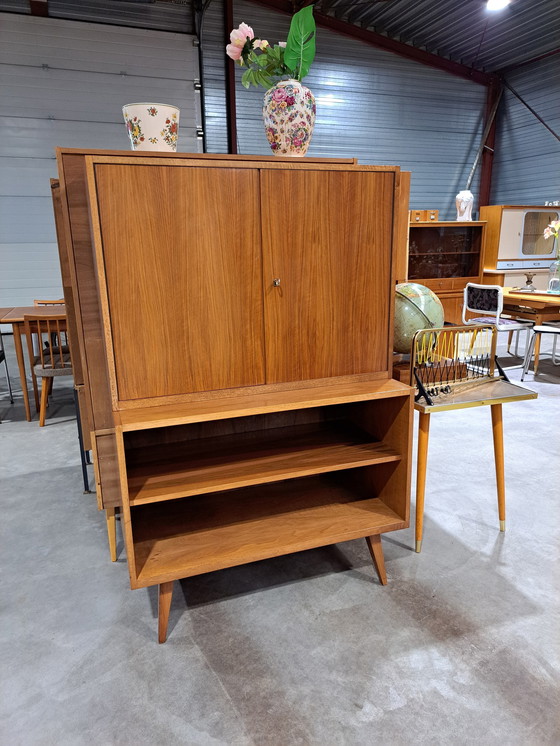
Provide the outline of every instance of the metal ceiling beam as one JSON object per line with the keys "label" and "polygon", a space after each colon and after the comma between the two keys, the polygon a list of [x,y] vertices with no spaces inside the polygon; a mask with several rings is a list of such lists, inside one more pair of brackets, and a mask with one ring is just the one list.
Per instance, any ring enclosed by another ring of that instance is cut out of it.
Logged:
{"label": "metal ceiling beam", "polygon": [[[317,26],[329,29],[343,35],[362,41],[371,45],[407,58],[419,63],[427,65],[457,76],[489,87],[498,80],[497,76],[477,70],[382,35],[321,13],[315,9],[314,15]],[[289,14],[293,14],[293,4],[288,0],[250,0],[273,10]]]}
{"label": "metal ceiling beam", "polygon": [[46,17],[48,16],[48,0],[29,0],[29,3],[31,15]]}

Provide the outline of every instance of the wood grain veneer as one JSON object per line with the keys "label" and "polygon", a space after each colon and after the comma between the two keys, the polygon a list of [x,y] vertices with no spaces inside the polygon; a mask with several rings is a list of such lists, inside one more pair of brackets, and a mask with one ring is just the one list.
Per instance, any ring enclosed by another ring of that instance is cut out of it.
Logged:
{"label": "wood grain veneer", "polygon": [[301,172],[279,170],[261,172],[261,199],[263,219],[263,280],[265,294],[266,383],[320,378],[388,370],[389,300],[392,296],[391,268],[394,174],[381,172],[317,171]]}
{"label": "wood grain veneer", "polygon": [[282,482],[239,490],[132,508],[132,530],[134,537],[135,562],[138,572],[132,587],[141,587],[307,549],[405,527],[405,521],[371,494],[351,489],[331,475],[291,481],[289,491]]}
{"label": "wood grain veneer", "polygon": [[135,466],[128,466],[128,485],[130,504],[134,505],[261,484],[317,474],[400,460],[400,453],[382,442],[376,442],[364,432],[346,422],[336,421],[320,428],[316,424],[257,431],[175,444],[150,447],[149,462],[144,462],[143,453],[147,448],[134,455]]}
{"label": "wood grain veneer", "polygon": [[164,427],[206,421],[248,416],[270,412],[295,410],[389,397],[400,396],[408,397],[411,390],[409,386],[393,379],[383,379],[331,385],[327,383],[317,387],[269,392],[242,397],[233,397],[216,400],[202,400],[180,404],[121,411],[114,415],[119,428],[125,431],[144,430],[149,428]]}
{"label": "wood grain veneer", "polygon": [[260,233],[260,218],[254,207],[258,199],[258,172],[233,168],[177,168],[96,164],[91,202],[98,207],[101,238],[97,263],[106,283],[107,303],[111,337],[108,341],[116,383],[115,401],[166,396],[264,383]]}

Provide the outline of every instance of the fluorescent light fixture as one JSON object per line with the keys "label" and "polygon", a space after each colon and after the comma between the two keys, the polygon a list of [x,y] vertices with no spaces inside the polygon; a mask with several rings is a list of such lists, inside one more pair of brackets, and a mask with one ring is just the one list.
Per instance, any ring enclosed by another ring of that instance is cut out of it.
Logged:
{"label": "fluorescent light fixture", "polygon": [[511,0],[487,0],[487,10],[494,11],[500,10],[506,7],[510,4]]}

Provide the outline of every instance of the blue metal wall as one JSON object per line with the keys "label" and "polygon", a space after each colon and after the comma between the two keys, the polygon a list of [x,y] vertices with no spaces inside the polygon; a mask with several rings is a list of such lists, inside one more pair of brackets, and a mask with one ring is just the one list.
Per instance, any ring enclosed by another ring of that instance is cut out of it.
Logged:
{"label": "blue metal wall", "polygon": [[[499,111],[491,199],[492,204],[542,204],[546,202],[560,201],[560,141],[506,88]],[[513,88],[539,115],[556,133],[560,135],[560,62],[557,55],[524,67],[506,76],[506,80]]]}

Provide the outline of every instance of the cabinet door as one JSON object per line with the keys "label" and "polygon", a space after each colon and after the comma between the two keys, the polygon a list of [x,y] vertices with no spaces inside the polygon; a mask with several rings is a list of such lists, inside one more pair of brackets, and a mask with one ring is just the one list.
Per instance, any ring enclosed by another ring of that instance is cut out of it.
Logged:
{"label": "cabinet door", "polygon": [[98,211],[117,395],[120,401],[151,398],[264,383],[262,269],[260,234],[258,172],[250,169],[167,165],[95,163],[95,193],[90,195],[93,209]]}
{"label": "cabinet door", "polygon": [[265,298],[266,378],[269,383],[388,371],[390,309],[392,305],[391,268],[394,174],[385,172],[352,172],[340,170],[297,171],[287,170],[261,170],[261,204],[263,228],[263,263]]}

